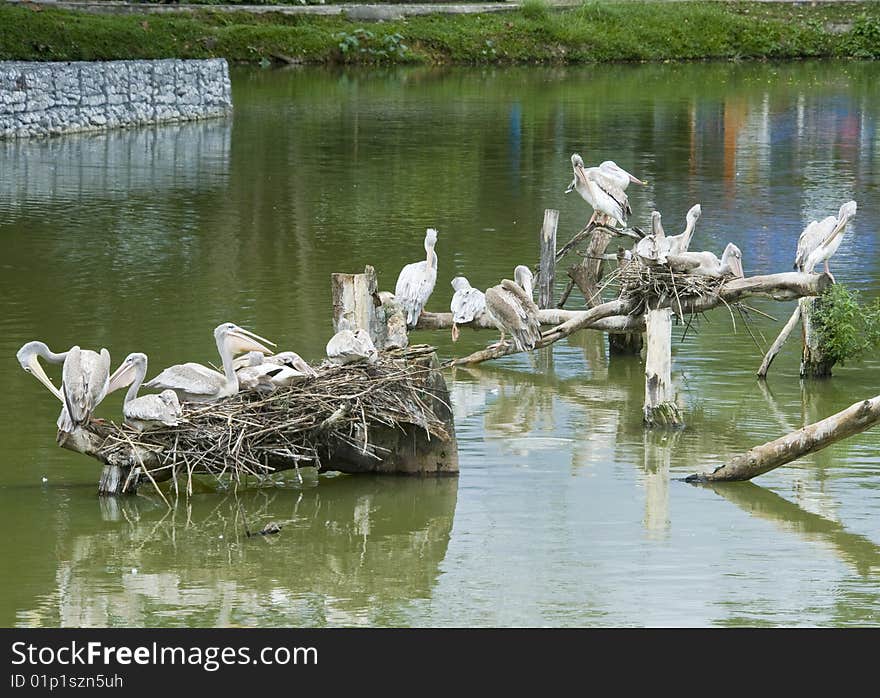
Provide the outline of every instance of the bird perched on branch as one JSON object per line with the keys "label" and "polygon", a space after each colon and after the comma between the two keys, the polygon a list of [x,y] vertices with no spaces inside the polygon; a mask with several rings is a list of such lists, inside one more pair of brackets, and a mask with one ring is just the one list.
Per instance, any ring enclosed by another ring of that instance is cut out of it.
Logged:
{"label": "bird perched on branch", "polygon": [[428,228],[425,235],[424,246],[426,253],[426,260],[408,264],[400,271],[395,288],[395,298],[406,314],[407,328],[414,328],[420,315],[435,286],[437,275],[438,258],[434,250],[437,241],[438,231],[432,228]]}
{"label": "bird perched on branch", "polygon": [[471,322],[486,309],[486,303],[485,294],[481,291],[472,287],[465,277],[457,277],[452,280],[451,284],[455,291],[450,305],[453,317],[452,337],[453,341],[457,341],[459,334],[458,325]]}
{"label": "bird perched on branch", "polygon": [[686,252],[676,255],[670,255],[667,259],[670,268],[675,272],[719,278],[726,276],[732,276],[736,278],[744,278],[742,263],[742,254],[739,248],[733,243],[729,243],[725,249],[720,260],[712,253],[707,251],[699,252]]}
{"label": "bird perched on branch", "polygon": [[505,334],[509,332],[517,351],[532,350],[541,336],[538,308],[532,297],[532,284],[533,276],[528,267],[519,264],[514,271],[514,282],[504,278],[500,284],[487,289],[485,293],[486,309],[492,322],[501,332],[501,339],[493,347],[501,346],[505,341]]}
{"label": "bird perched on branch", "polygon": [[627,216],[632,213],[625,190],[631,182],[646,184],[610,161],[605,161],[597,167],[586,168],[581,156],[576,153],[571,156],[574,177],[565,194],[575,190],[595,210],[588,222],[588,226],[601,215],[603,225],[618,223],[625,226]]}
{"label": "bird perched on branch", "polygon": [[827,217],[821,221],[813,221],[809,223],[799,237],[794,269],[799,271],[812,272],[816,264],[824,262],[824,271],[834,280],[829,268],[828,260],[832,257],[841,244],[847,223],[857,213],[857,202],[849,201],[841,206],[836,217],[832,216]]}
{"label": "bird perched on branch", "polygon": [[180,422],[182,414],[181,406],[177,395],[173,390],[167,389],[158,394],[145,395],[138,397],[138,392],[147,372],[148,360],[144,353],[130,353],[110,378],[111,388],[115,389],[130,386],[124,400],[123,415],[127,424],[140,431],[167,426],[175,426]]}
{"label": "bird perched on branch", "polygon": [[687,251],[689,247],[695,228],[696,223],[699,219],[701,214],[701,208],[700,204],[696,204],[686,213],[686,226],[684,231],[677,235],[666,237],[668,249],[668,254],[680,254]]}

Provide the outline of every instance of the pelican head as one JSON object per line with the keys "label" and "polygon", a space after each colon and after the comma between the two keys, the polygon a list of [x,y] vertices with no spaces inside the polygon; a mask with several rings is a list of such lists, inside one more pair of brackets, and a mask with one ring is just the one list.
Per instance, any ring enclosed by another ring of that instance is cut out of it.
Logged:
{"label": "pelican head", "polygon": [[425,244],[425,249],[429,252],[433,249],[436,244],[438,235],[438,230],[431,228],[426,229]]}
{"label": "pelican head", "polygon": [[454,278],[451,282],[453,289],[457,292],[466,290],[472,287],[466,277],[459,276]]}
{"label": "pelican head", "polygon": [[146,375],[148,363],[147,355],[143,353],[136,352],[128,355],[123,361],[117,369],[110,377],[110,381],[108,389],[108,393],[127,386],[134,382],[138,375],[142,378]]}
{"label": "pelican head", "polygon": [[571,156],[571,161],[573,168],[579,168],[577,167],[584,168],[584,163],[583,159],[580,154],[574,152]]}
{"label": "pelican head", "polygon": [[292,351],[287,351],[276,354],[273,358],[281,364],[289,367],[301,373],[311,376],[316,376],[317,372],[299,355]]}
{"label": "pelican head", "polygon": [[63,397],[60,391],[54,385],[40,364],[38,359],[41,355],[48,360],[58,362],[58,358],[63,361],[64,354],[60,355],[55,355],[48,347],[45,343],[38,341],[31,341],[22,346],[18,351],[16,356],[23,370],[32,374],[36,378],[59,399],[63,401]]}
{"label": "pelican head", "polygon": [[686,221],[689,226],[694,226],[699,219],[701,215],[701,204],[697,204],[691,207],[686,215]]}
{"label": "pelican head", "polygon": [[744,272],[742,264],[742,254],[740,249],[733,243],[729,243],[724,250],[721,261],[722,267],[726,266],[736,278],[744,278]]}
{"label": "pelican head", "polygon": [[652,234],[657,238],[661,238],[665,237],[665,233],[662,225],[660,212],[655,210],[651,215],[651,224]]}
{"label": "pelican head", "polygon": [[839,208],[838,221],[842,221],[844,224],[857,213],[857,203],[854,201],[848,201]]}
{"label": "pelican head", "polygon": [[237,354],[249,351],[258,351],[268,355],[274,352],[265,345],[276,346],[274,343],[232,323],[225,323],[215,327],[214,334],[218,347],[227,346],[233,354]]}
{"label": "pelican head", "polygon": [[520,285],[530,297],[532,296],[533,282],[533,275],[530,269],[524,265],[518,265],[514,270],[514,279],[518,285]]}
{"label": "pelican head", "polygon": [[376,360],[378,353],[376,348],[368,332],[363,329],[359,329],[354,332],[354,340],[355,344],[364,355],[368,357],[368,361],[372,363]]}

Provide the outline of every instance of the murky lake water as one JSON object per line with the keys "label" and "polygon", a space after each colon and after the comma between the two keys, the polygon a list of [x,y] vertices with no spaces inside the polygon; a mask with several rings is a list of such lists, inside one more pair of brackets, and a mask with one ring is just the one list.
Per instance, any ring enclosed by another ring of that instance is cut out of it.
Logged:
{"label": "murky lake water", "polygon": [[[688,208],[699,201],[704,212],[691,248],[719,251],[731,240],[743,250],[746,274],[789,270],[804,222],[834,213],[850,197],[860,205],[849,239],[831,263],[837,278],[872,297],[878,294],[880,64],[800,64],[787,65],[681,65],[555,69],[396,70],[384,72],[234,70],[235,117],[225,121],[0,145],[0,386],[0,529],[0,624],[21,626],[408,625],[880,625],[880,431],[869,432],[745,484],[696,488],[677,479],[880,391],[880,360],[838,367],[831,382],[800,384],[796,340],[778,358],[765,389],[753,377],[762,356],[740,319],[716,309],[674,348],[674,368],[689,428],[679,435],[645,433],[641,427],[642,365],[638,357],[608,359],[602,335],[584,332],[534,358],[521,355],[449,375],[460,448],[460,478],[428,479],[314,476],[232,496],[209,485],[170,512],[148,487],[135,499],[97,499],[98,463],[54,446],[56,402],[13,358],[20,344],[39,337],[54,348],[107,346],[117,363],[130,351],[148,352],[153,371],[181,360],[216,361],[211,330],[222,321],[236,321],[317,362],[331,333],[329,274],[375,265],[383,288],[392,289],[401,265],[421,258],[424,228],[438,227],[439,277],[429,310],[447,309],[453,276],[464,274],[481,289],[511,275],[514,264],[535,262],[543,208],[560,208],[560,241],[577,231],[589,213],[580,199],[562,194],[571,177],[568,155],[579,150],[590,164],[609,158],[649,181],[647,188],[630,187],[635,223],[646,225],[653,206],[662,211],[667,231],[679,232]],[[413,340],[435,343],[443,356],[468,353],[496,337],[467,330],[455,346],[445,333],[418,333]],[[276,520],[283,533],[263,540],[243,537],[242,514],[252,529]],[[751,331],[770,341],[780,326],[756,317]],[[766,301],[754,305],[784,321],[793,306]],[[100,415],[119,416],[122,393],[105,400]]]}

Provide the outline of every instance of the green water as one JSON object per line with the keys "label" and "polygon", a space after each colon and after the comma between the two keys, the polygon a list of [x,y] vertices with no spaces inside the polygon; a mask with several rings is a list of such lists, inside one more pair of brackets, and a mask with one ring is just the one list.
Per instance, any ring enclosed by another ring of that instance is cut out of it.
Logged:
{"label": "green water", "polygon": [[[880,65],[803,63],[794,65],[599,66],[573,69],[462,69],[361,72],[235,70],[233,74],[234,117],[225,121],[0,145],[0,386],[0,529],[0,624],[5,626],[642,625],[880,625],[880,431],[868,432],[745,484],[696,488],[677,479],[880,391],[880,360],[838,367],[831,382],[800,384],[796,340],[777,358],[765,389],[753,378],[764,347],[781,325],[755,316],[749,332],[740,317],[715,309],[682,339],[675,329],[674,370],[688,427],[682,434],[647,434],[642,430],[643,368],[638,357],[608,359],[602,335],[584,332],[533,357],[522,355],[448,374],[460,451],[460,478],[424,479],[294,475],[238,495],[207,482],[170,512],[148,486],[135,498],[102,501],[95,494],[99,465],[54,446],[57,401],[18,366],[13,353],[26,340],[42,339],[58,351],[73,344],[110,350],[115,364],[133,350],[149,354],[152,374],[171,363],[217,360],[211,330],[222,321],[238,322],[317,362],[331,333],[329,274],[374,265],[388,290],[402,265],[420,258],[425,227],[439,228],[439,276],[428,309],[448,309],[452,277],[463,274],[482,289],[535,259],[543,209],[559,208],[562,241],[579,229],[589,213],[581,199],[562,195],[571,177],[569,154],[579,150],[590,164],[610,158],[650,183],[630,190],[635,224],[647,225],[652,207],[662,211],[667,232],[680,232],[689,206],[701,202],[703,213],[691,249],[720,251],[729,240],[741,247],[747,275],[789,270],[804,222],[833,213],[851,197],[860,211],[831,267],[838,280],[878,296]],[[443,357],[473,352],[496,335],[466,331],[454,346],[446,333],[416,333],[413,341],[434,343]],[[279,536],[245,539],[244,521],[253,530],[273,520],[283,525]],[[793,305],[758,300],[753,305],[784,321]],[[98,414],[118,418],[122,394],[109,396]]]}

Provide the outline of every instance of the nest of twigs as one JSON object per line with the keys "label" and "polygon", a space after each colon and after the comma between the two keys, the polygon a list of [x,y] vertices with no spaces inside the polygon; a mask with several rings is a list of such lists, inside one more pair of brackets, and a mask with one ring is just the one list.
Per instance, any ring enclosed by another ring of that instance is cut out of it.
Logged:
{"label": "nest of twigs", "polygon": [[298,385],[279,389],[267,395],[254,392],[241,392],[234,396],[214,403],[184,405],[184,421],[177,426],[139,432],[127,426],[111,424],[102,450],[109,454],[118,449],[156,451],[162,469],[171,467],[174,475],[187,474],[190,489],[192,473],[207,473],[239,481],[249,475],[263,477],[274,472],[273,462],[284,461],[286,465],[320,467],[320,454],[327,453],[328,445],[346,445],[357,448],[365,457],[383,458],[383,448],[370,442],[370,435],[375,427],[402,428],[406,425],[414,425],[424,430],[430,438],[450,439],[444,423],[435,413],[437,397],[430,389],[432,347],[419,346],[392,353],[381,354],[378,362],[334,366],[326,363],[317,369],[318,375]]}
{"label": "nest of twigs", "polygon": [[696,275],[673,272],[669,266],[664,264],[645,264],[636,258],[621,265],[619,279],[621,297],[645,299],[649,304],[655,301],[670,301],[674,310],[679,309],[676,300],[683,302],[717,295],[727,278],[716,278],[703,275]]}

